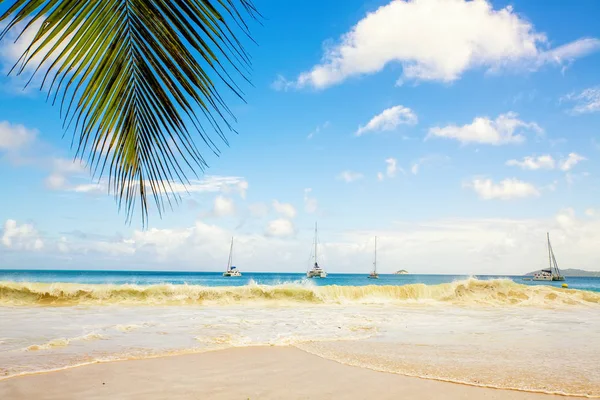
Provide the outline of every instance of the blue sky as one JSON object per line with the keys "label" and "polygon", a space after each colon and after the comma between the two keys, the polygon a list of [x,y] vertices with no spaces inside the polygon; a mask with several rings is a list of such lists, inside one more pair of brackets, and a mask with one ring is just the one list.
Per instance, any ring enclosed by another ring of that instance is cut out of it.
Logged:
{"label": "blue sky", "polygon": [[[42,92],[19,90],[19,78],[0,77],[0,268],[30,268],[219,269],[226,260],[229,236],[236,235],[238,264],[245,270],[305,270],[315,220],[319,221],[326,268],[333,272],[361,272],[369,268],[372,236],[379,235],[382,271],[401,269],[426,273],[519,273],[538,268],[543,261],[544,231],[551,230],[561,266],[598,270],[600,259],[594,243],[600,242],[600,182],[597,174],[600,154],[600,29],[597,24],[600,6],[596,1],[498,2],[431,1],[306,1],[300,6],[287,2],[255,0],[265,20],[251,29],[259,46],[247,45],[253,60],[252,87],[245,86],[247,105],[230,96],[239,135],[229,135],[230,147],[222,146],[222,157],[207,156],[211,168],[182,197],[181,204],[161,218],[151,212],[149,230],[142,230],[136,218],[129,227],[110,196],[91,180],[86,170],[71,163],[70,132],[64,139],[58,109],[46,103]],[[0,43],[0,68],[6,73],[19,46],[6,41]]]}

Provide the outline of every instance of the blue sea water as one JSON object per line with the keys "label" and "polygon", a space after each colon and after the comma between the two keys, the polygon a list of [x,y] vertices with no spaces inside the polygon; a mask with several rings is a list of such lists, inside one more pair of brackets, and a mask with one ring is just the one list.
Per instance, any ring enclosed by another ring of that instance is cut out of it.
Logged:
{"label": "blue sea water", "polygon": [[[193,353],[248,346],[290,346],[344,364],[401,374],[495,387],[600,397],[600,351],[600,315],[600,278],[567,278],[568,290],[556,290],[541,285],[560,287],[563,282],[524,282],[522,276],[414,275],[381,275],[379,280],[368,279],[366,274],[330,274],[324,279],[307,280],[303,273],[243,273],[242,277],[226,278],[219,272],[0,270],[0,380],[21,374],[52,370],[98,362]],[[560,379],[549,373],[549,365],[553,371],[560,371]],[[500,277],[527,286],[515,286]]]}
{"label": "blue sea water", "polygon": [[[306,278],[304,273],[266,273],[244,272],[242,277],[227,278],[223,277],[221,272],[187,272],[165,271],[101,271],[67,270],[0,270],[0,281],[39,282],[51,283],[55,282],[93,284],[126,284],[147,285],[170,284],[180,285],[187,284],[213,287],[232,286],[242,286],[254,283],[265,285],[274,285],[293,282],[303,282]],[[413,284],[437,285],[466,279],[470,277],[481,280],[500,279],[510,279],[517,283],[527,285],[546,285],[558,287],[565,283],[572,289],[600,292],[600,277],[567,277],[566,282],[546,282],[524,281],[522,276],[490,275],[481,276],[412,274],[405,275],[381,274],[379,280],[367,279],[366,274],[329,274],[326,279],[312,279],[313,284],[320,286],[332,285],[345,286],[387,285],[399,286]]]}

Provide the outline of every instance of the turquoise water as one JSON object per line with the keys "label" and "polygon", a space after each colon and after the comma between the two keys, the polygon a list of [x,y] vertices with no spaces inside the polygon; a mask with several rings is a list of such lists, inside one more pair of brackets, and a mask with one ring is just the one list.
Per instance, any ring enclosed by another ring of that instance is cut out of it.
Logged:
{"label": "turquoise water", "polygon": [[[242,277],[230,278],[224,278],[221,272],[179,272],[157,271],[82,271],[60,270],[0,270],[0,281],[35,282],[50,283],[54,282],[96,284],[123,284],[152,285],[169,283],[177,285],[184,284],[214,287],[231,286],[244,286],[252,282],[265,285],[274,285],[293,282],[301,282],[306,279],[304,273],[260,273],[244,272]],[[389,285],[395,286],[413,284],[437,285],[467,279],[468,275],[404,275],[382,274],[378,280],[367,279],[366,274],[329,274],[326,279],[312,279],[313,284],[319,286],[333,285],[344,286]],[[592,277],[568,277],[566,281],[570,289],[586,290],[600,293],[600,278]],[[524,281],[522,276],[509,276],[503,275],[493,276],[472,276],[480,280],[486,280],[502,278],[510,279],[517,283],[528,285],[548,285],[560,288],[563,282],[544,282]]]}
{"label": "turquoise water", "polygon": [[[220,272],[69,271],[50,270],[0,270],[0,380],[21,374],[53,370],[98,362],[192,353],[248,346],[292,346],[327,359],[362,368],[492,387],[600,397],[600,348],[600,278],[566,278],[570,289],[557,289],[563,282],[524,282],[520,276],[413,275],[381,275],[379,280],[368,279],[366,274],[331,274],[325,279],[308,280],[302,273],[244,273],[240,278],[224,278]],[[549,370],[561,373],[558,380]]]}

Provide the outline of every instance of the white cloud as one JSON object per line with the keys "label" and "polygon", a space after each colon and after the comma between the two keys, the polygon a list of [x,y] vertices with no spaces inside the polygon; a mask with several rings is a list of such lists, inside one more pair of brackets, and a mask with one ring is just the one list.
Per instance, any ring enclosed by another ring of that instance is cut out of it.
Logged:
{"label": "white cloud", "polygon": [[419,121],[416,115],[410,108],[399,105],[386,109],[374,117],[364,126],[360,126],[356,132],[356,136],[360,136],[368,132],[387,131],[393,130],[401,124],[408,125],[415,125]]}
{"label": "white cloud", "polygon": [[37,130],[27,128],[23,125],[17,124],[12,124],[7,121],[0,121],[0,150],[15,150],[23,147],[33,142],[37,134]]}
{"label": "white cloud", "polygon": [[276,212],[289,219],[291,219],[295,217],[297,212],[294,206],[288,203],[282,203],[274,199],[273,203],[273,207]]}
{"label": "white cloud", "polygon": [[[18,36],[29,21],[29,19],[18,24],[7,33],[2,42],[0,42],[0,62],[3,66],[3,72],[8,73],[15,63],[17,63],[23,54],[33,41],[37,32],[42,25],[42,21],[39,20],[32,24],[30,28],[23,32],[19,38]],[[48,52],[41,52],[31,61],[36,65],[40,62],[47,53]],[[0,26],[3,30],[5,26]],[[51,46],[56,42],[54,41]]]}
{"label": "white cloud", "polygon": [[580,181],[590,176],[590,173],[586,171],[581,173],[573,173],[569,171],[566,171],[565,178],[566,181],[569,186],[572,186],[576,181]]}
{"label": "white cloud", "polygon": [[567,158],[556,161],[551,155],[531,156],[524,157],[521,161],[513,159],[506,162],[506,165],[511,166],[516,166],[522,168],[522,169],[533,170],[545,169],[550,170],[557,168],[563,171],[569,171],[580,162],[586,160],[586,158],[576,153],[570,153]]}
{"label": "white cloud", "polygon": [[59,190],[63,188],[67,185],[67,180],[65,176],[58,174],[54,173],[50,175],[45,179],[45,183],[48,188],[52,190]]}
{"label": "white cloud", "polygon": [[2,233],[2,239],[1,241],[4,246],[8,248],[17,250],[38,251],[44,248],[44,244],[37,231],[31,224],[18,224],[15,220],[9,219],[5,221]]}
{"label": "white cloud", "polygon": [[296,88],[296,83],[292,81],[287,80],[284,76],[280,75],[278,75],[275,81],[271,83],[271,88],[278,91],[288,91],[288,90]]}
{"label": "white cloud", "polygon": [[589,208],[585,210],[585,214],[590,217],[593,217],[600,216],[600,211],[592,208]]}
{"label": "white cloud", "polygon": [[[470,218],[391,222],[387,228],[382,227],[376,230],[336,230],[334,226],[320,232],[323,266],[330,272],[348,272],[363,273],[372,260],[372,237],[378,235],[378,266],[382,273],[389,273],[402,268],[415,273],[478,274],[498,273],[516,275],[540,268],[547,262],[545,235],[550,230],[553,247],[561,267],[599,270],[600,256],[597,249],[600,238],[600,218],[579,218],[574,210],[568,208],[542,218],[532,219]],[[184,270],[212,270],[226,263],[232,231],[219,226],[198,222],[182,228],[162,229],[153,228],[142,231],[135,231],[129,236],[101,237],[90,235],[71,236],[51,234],[37,254],[48,263],[60,262],[67,268],[81,268],[96,269],[109,264],[117,268],[149,269],[164,270],[175,265]],[[235,232],[235,263],[243,271],[271,271],[302,272],[305,266],[302,261],[307,259],[313,232],[312,225],[300,230],[296,229],[290,238],[264,236],[263,227],[256,233]],[[24,248],[14,248],[1,254],[9,261],[12,253],[31,251]],[[29,268],[40,264],[29,264],[26,257],[19,257],[19,268]],[[275,231],[281,233],[289,232],[290,223],[282,223]]]}
{"label": "white cloud", "polygon": [[523,169],[531,170],[546,169],[555,169],[555,161],[551,155],[543,155],[541,156],[530,156],[524,157],[522,161],[520,161],[513,159],[507,161],[506,164],[508,166],[515,166],[519,167]]}
{"label": "white cloud", "polygon": [[450,158],[446,156],[434,155],[429,155],[419,159],[412,164],[411,169],[411,174],[417,175],[423,166],[428,165],[437,165],[448,162]]}
{"label": "white cloud", "polygon": [[[76,177],[80,177],[89,176],[89,172],[86,167],[83,161],[79,159],[72,160],[61,158],[54,158],[51,162],[52,173],[46,178],[45,183],[48,188],[52,190],[69,190],[77,192],[86,192],[92,188],[101,186],[97,184],[78,185],[74,185],[69,181]],[[104,193],[107,193],[107,187],[102,187]]]}
{"label": "white cloud", "polygon": [[[41,38],[30,50],[29,54],[38,52],[21,72],[25,58],[20,58],[32,43],[38,31],[44,22],[43,19],[39,19],[33,23],[27,30],[23,31],[26,25],[30,23],[31,19],[27,18],[8,31],[6,35],[0,43],[0,72],[7,74],[15,67],[12,71],[9,87],[13,89],[15,93],[22,92],[29,92],[30,89],[25,90],[25,85],[29,83],[29,87],[41,87],[42,79],[48,68],[55,61],[58,54],[64,50],[66,44],[73,34],[69,35],[63,43],[58,45],[51,55],[44,62],[40,67],[40,62],[47,56],[49,51],[56,45],[58,39],[50,40],[42,50],[38,48],[46,38]],[[36,77],[29,82],[38,65],[40,69],[37,73]],[[0,30],[4,28],[1,23]],[[60,67],[60,63],[54,67]],[[54,77],[51,73],[50,78]]]}
{"label": "white cloud", "polygon": [[525,141],[525,137],[521,133],[531,132],[538,133],[544,132],[535,122],[525,122],[518,119],[516,113],[510,112],[499,116],[494,120],[484,117],[476,117],[471,124],[467,124],[462,126],[450,125],[443,127],[434,127],[430,129],[427,138],[433,137],[437,137],[457,140],[463,144],[477,143],[481,144],[498,145],[520,143]]}
{"label": "white cloud", "polygon": [[587,113],[600,112],[600,85],[595,87],[591,87],[584,90],[580,93],[572,93],[562,98],[561,101],[568,101],[576,103],[571,112],[574,114],[583,114]]}
{"label": "white cloud", "polygon": [[233,200],[223,196],[219,195],[215,197],[212,214],[217,217],[231,216],[235,214],[235,206]]}
{"label": "white cloud", "polygon": [[570,170],[576,165],[580,162],[586,160],[586,158],[576,153],[569,153],[568,157],[565,159],[561,160],[560,165],[560,169],[563,171],[568,171]]}
{"label": "white cloud", "polygon": [[305,210],[307,213],[312,214],[316,212],[318,207],[318,203],[316,198],[312,197],[311,198],[312,188],[307,188],[305,189],[304,190],[304,200]]}
{"label": "white cloud", "polygon": [[471,188],[476,192],[481,199],[488,200],[496,199],[507,200],[519,198],[534,197],[539,196],[540,194],[539,190],[532,184],[513,178],[511,179],[505,179],[496,184],[490,179],[473,179],[471,183],[467,183],[463,186]]}
{"label": "white cloud", "polygon": [[391,178],[395,177],[396,173],[398,169],[397,164],[397,160],[394,158],[387,158],[385,161],[387,165],[386,172],[387,176]]}
{"label": "white cloud", "polygon": [[314,136],[318,134],[322,131],[330,126],[330,122],[328,121],[327,121],[321,125],[318,125],[307,137],[308,140],[312,139]]}
{"label": "white cloud", "polygon": [[268,215],[269,211],[269,207],[264,203],[253,203],[248,206],[248,209],[250,213],[253,217],[262,218],[266,217]]}
{"label": "white cloud", "polygon": [[385,159],[386,166],[386,170],[385,175],[381,172],[378,172],[377,177],[378,181],[383,181],[386,176],[389,178],[394,178],[399,170],[404,176],[406,173],[403,168],[399,167],[398,168],[397,161],[395,158],[390,157],[390,158]]}
{"label": "white cloud", "polygon": [[558,47],[542,52],[538,59],[538,66],[548,63],[553,63],[559,65],[567,65],[577,59],[597,51],[600,47],[600,40],[593,38],[582,38]]}
{"label": "white cloud", "polygon": [[[98,182],[94,183],[89,183],[89,173],[81,160],[74,161],[58,158],[53,160],[52,168],[52,172],[46,179],[46,185],[49,189],[68,191],[78,193],[99,194],[106,195],[109,191],[108,183],[106,179],[102,179]],[[214,176],[208,175],[200,180],[190,180],[189,184],[185,184],[178,182],[165,182],[165,186],[175,194],[216,193],[230,194],[234,193],[245,199],[249,184],[244,178],[232,176]],[[74,181],[80,181],[84,179],[85,183],[79,183]]]}
{"label": "white cloud", "polygon": [[363,178],[363,174],[347,170],[342,172],[337,176],[337,179],[345,181],[347,183],[351,183],[355,181],[359,180]]}
{"label": "white cloud", "polygon": [[402,83],[409,80],[450,82],[459,79],[468,69],[483,68],[493,71],[510,68],[535,70],[547,63],[562,65],[597,50],[600,46],[600,41],[593,38],[585,38],[548,50],[548,41],[544,33],[538,33],[530,22],[523,18],[510,6],[495,10],[490,2],[483,0],[395,0],[368,14],[339,39],[339,43],[326,48],[321,63],[303,73],[294,81],[289,81],[280,75],[273,85],[278,91],[309,86],[319,89],[340,83],[350,77],[377,73],[390,63],[402,64],[403,73],[398,82]]}
{"label": "white cloud", "polygon": [[265,231],[265,235],[271,237],[289,237],[295,235],[295,228],[293,224],[290,220],[281,218],[269,222],[267,226]]}

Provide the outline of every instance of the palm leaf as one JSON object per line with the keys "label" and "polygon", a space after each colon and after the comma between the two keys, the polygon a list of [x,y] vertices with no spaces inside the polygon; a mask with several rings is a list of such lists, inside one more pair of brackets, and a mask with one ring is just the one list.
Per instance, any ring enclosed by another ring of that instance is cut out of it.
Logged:
{"label": "palm leaf", "polygon": [[46,89],[53,104],[59,104],[65,130],[72,130],[76,157],[87,159],[94,176],[99,180],[107,175],[109,191],[115,195],[120,209],[124,206],[129,222],[139,202],[143,225],[148,221],[148,197],[153,198],[160,214],[178,198],[171,188],[174,182],[189,183],[187,175],[190,171],[196,176],[208,166],[196,143],[200,139],[204,149],[218,155],[219,150],[213,139],[215,135],[227,145],[226,132],[234,131],[231,124],[235,119],[216,86],[215,81],[241,98],[242,92],[235,80],[248,80],[250,60],[239,38],[244,35],[251,39],[246,21],[260,16],[250,0],[0,0],[0,6],[7,5],[6,11],[0,17],[6,24],[0,35],[0,40],[12,29],[27,30],[40,24],[34,40],[11,71],[19,75],[34,67],[34,75],[42,78],[41,89]]}

